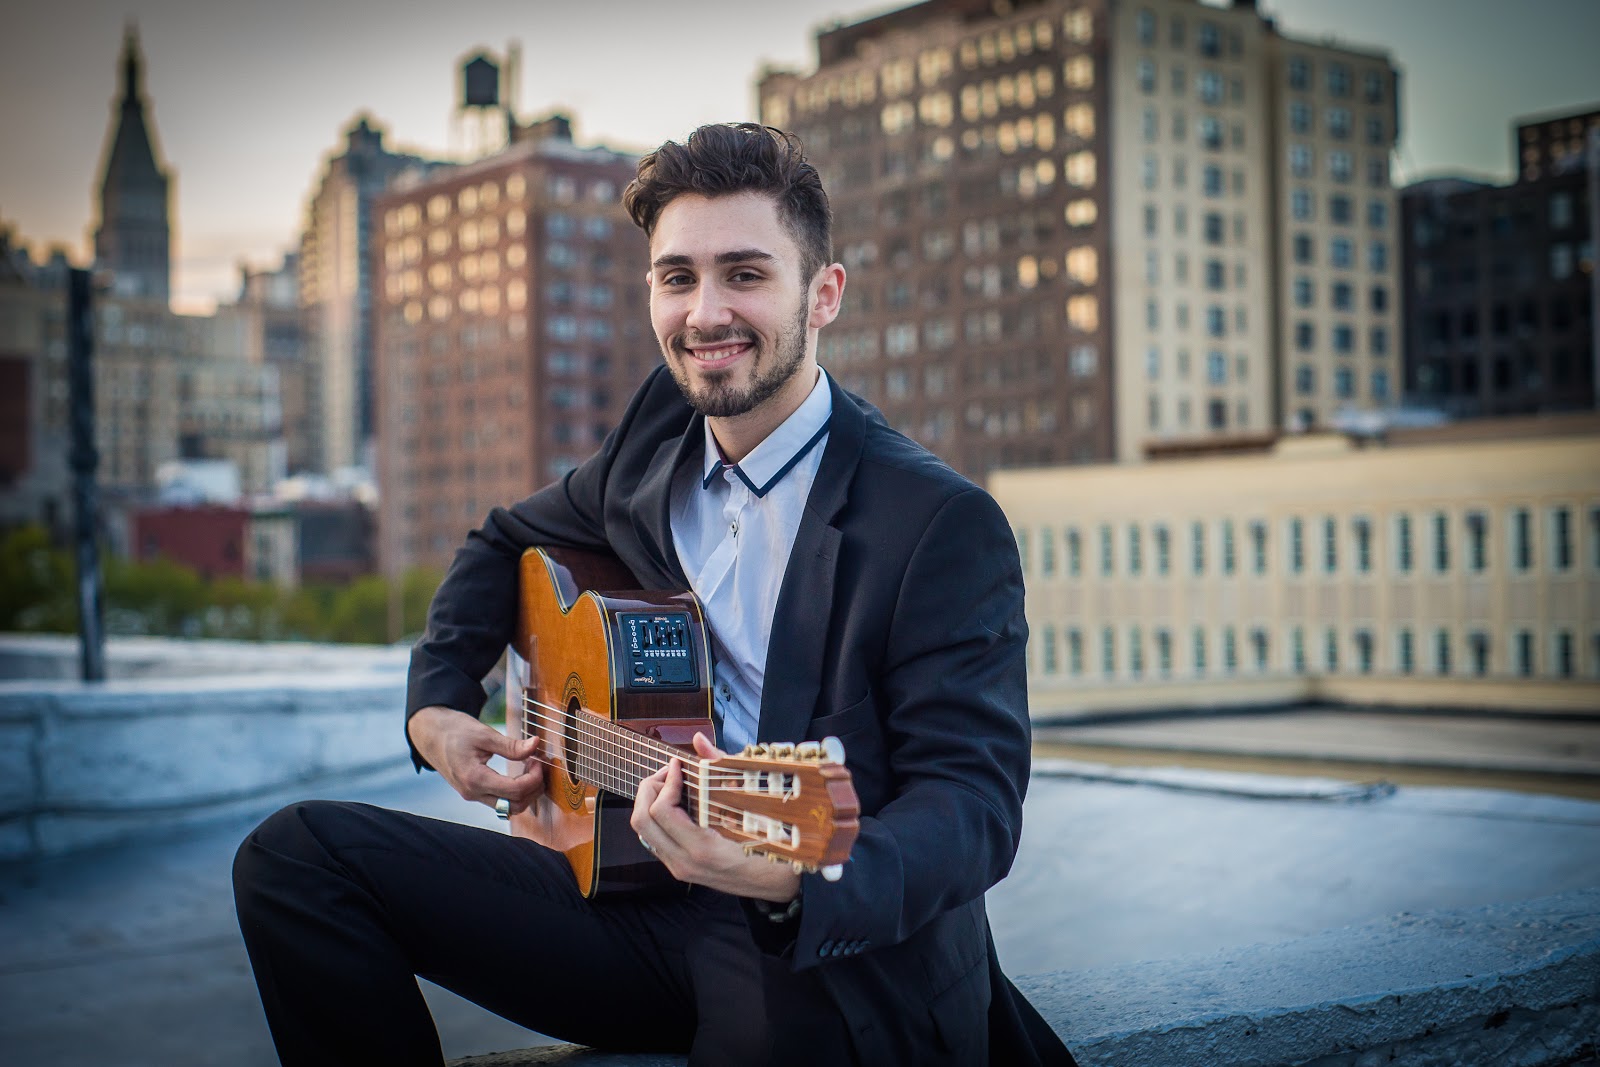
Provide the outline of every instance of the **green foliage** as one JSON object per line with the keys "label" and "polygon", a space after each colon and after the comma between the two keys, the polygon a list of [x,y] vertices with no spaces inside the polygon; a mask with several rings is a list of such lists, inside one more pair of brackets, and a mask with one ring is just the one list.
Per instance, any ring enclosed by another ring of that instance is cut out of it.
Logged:
{"label": "green foliage", "polygon": [[[309,585],[289,590],[268,583],[226,577],[207,582],[191,569],[166,559],[141,563],[108,556],[102,560],[105,588],[106,627],[108,634],[272,640],[383,643],[421,631],[428,606],[442,574],[414,568],[401,575],[399,632],[390,635],[389,582],[382,576],[365,576],[346,585]],[[71,632],[77,629],[76,570],[70,552],[54,547],[42,527],[20,527],[0,537],[0,631]]]}

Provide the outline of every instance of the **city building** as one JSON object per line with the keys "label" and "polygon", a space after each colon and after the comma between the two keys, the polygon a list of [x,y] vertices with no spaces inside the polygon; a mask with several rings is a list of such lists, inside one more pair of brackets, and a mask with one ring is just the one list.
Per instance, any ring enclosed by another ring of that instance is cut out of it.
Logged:
{"label": "city building", "polygon": [[571,469],[599,445],[656,356],[643,281],[647,243],[621,207],[620,194],[635,172],[635,158],[603,148],[574,145],[568,121],[558,116],[519,128],[514,143],[502,153],[440,173],[403,179],[374,204],[374,242],[381,552],[385,573],[446,565],[467,530],[481,523],[490,508],[512,502]]}
{"label": "city building", "polygon": [[397,175],[408,169],[428,170],[442,164],[384,148],[382,132],[363,114],[346,130],[343,151],[329,158],[308,203],[299,256],[300,297],[311,366],[319,395],[308,407],[320,412],[320,453],[308,457],[309,468],[322,473],[368,463],[367,450],[374,435],[372,370],[374,294],[372,286],[372,203]]}
{"label": "city building", "polygon": [[1600,109],[1518,122],[1512,139],[1518,166],[1516,181],[1504,187],[1458,177],[1435,178],[1410,185],[1401,193],[1408,324],[1405,339],[1406,390],[1410,400],[1462,417],[1575,410],[1594,407],[1597,401],[1595,363],[1596,207],[1588,141],[1600,136]]}
{"label": "city building", "polygon": [[257,270],[241,264],[239,293],[234,303],[218,308],[217,317],[236,331],[243,360],[251,365],[271,367],[276,373],[281,414],[284,469],[292,474],[316,470],[322,447],[323,424],[316,366],[310,358],[299,301],[298,253],[288,253],[277,269]]}
{"label": "city building", "polygon": [[1548,707],[1600,707],[1600,464],[1600,418],[1583,414],[1394,431],[1366,441],[1329,433],[1262,437],[1251,450],[1219,455],[1197,446],[1142,464],[997,472],[989,486],[1015,527],[1028,587],[1031,701],[1037,715],[1106,708],[1235,706],[1324,700],[1360,705]]}
{"label": "city building", "polygon": [[142,60],[136,30],[130,25],[125,33],[121,61],[121,96],[113,107],[113,119],[103,149],[97,227],[94,235],[95,267],[108,274],[112,293],[121,298],[167,304],[170,294],[170,178],[157,153],[151,123],[146,115],[141,68]]}
{"label": "city building", "polygon": [[843,314],[820,338],[819,359],[845,386],[878,404],[890,421],[974,477],[997,467],[1095,461],[1113,455],[1110,105],[1104,3],[1019,3],[1000,14],[989,0],[932,1],[817,33],[814,72],[764,71],[757,84],[762,122],[797,132],[825,180],[835,216],[835,254],[849,272]]}
{"label": "city building", "polygon": [[838,255],[850,273],[844,313],[822,340],[818,356],[850,387],[877,403],[890,420],[974,477],[1001,467],[1138,459],[1166,441],[1260,433],[1330,422],[1343,411],[1389,407],[1396,386],[1388,366],[1400,322],[1388,163],[1397,138],[1397,73],[1385,54],[1292,39],[1245,0],[1223,7],[1186,0],[1055,0],[999,5],[983,0],[932,0],[819,33],[814,71],[766,70],[757,81],[762,121],[798,132],[825,178],[835,210]]}
{"label": "city building", "polygon": [[1396,194],[1391,177],[1391,160],[1399,138],[1399,74],[1387,55],[1275,34],[1268,36],[1268,91],[1271,97],[1273,232],[1274,292],[1262,307],[1276,310],[1271,347],[1283,355],[1263,368],[1276,376],[1275,427],[1297,429],[1331,426],[1350,413],[1380,411],[1397,406],[1400,398],[1400,342],[1403,327]]}
{"label": "city building", "polygon": [[0,226],[0,527],[37,523],[63,539],[72,521],[70,454],[69,383],[64,335],[65,307],[58,294],[40,285],[38,273],[25,250],[13,246],[11,229]]}

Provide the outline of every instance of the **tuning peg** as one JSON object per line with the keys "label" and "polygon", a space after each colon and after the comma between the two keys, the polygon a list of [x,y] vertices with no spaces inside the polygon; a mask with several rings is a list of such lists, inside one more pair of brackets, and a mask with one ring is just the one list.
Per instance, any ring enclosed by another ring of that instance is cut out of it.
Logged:
{"label": "tuning peg", "polygon": [[820,744],[815,741],[806,741],[797,745],[795,751],[796,758],[803,760],[819,760],[823,753]]}
{"label": "tuning peg", "polygon": [[842,876],[842,865],[835,865],[824,866],[820,869],[820,873],[824,879],[829,882],[837,882]]}
{"label": "tuning peg", "polygon": [[845,751],[842,741],[836,736],[829,736],[822,739],[821,746],[824,754],[829,761],[841,765],[845,764]]}

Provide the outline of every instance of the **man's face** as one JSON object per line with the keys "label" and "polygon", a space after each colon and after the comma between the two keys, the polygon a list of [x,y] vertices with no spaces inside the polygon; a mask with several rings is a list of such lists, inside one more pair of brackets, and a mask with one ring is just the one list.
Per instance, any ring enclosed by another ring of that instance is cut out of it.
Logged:
{"label": "man's face", "polygon": [[744,193],[710,198],[689,194],[677,196],[661,213],[651,242],[650,299],[652,324],[670,372],[690,404],[707,416],[728,418],[750,413],[777,394],[808,363],[808,336],[814,309],[810,280],[801,278],[799,247],[779,218],[775,200],[762,194]]}

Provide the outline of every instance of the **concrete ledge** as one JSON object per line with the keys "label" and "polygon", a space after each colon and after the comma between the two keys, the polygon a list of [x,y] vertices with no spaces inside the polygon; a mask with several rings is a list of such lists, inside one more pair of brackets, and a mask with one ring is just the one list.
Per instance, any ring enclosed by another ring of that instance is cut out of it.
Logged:
{"label": "concrete ledge", "polygon": [[[1380,1064],[1402,1067],[1492,1063],[1509,1067],[1557,1067],[1594,1053],[1600,1028],[1600,888],[1469,911],[1408,915],[1270,945],[1249,946],[1221,954],[1023,978],[1017,984],[1064,1038],[1083,1067],[1137,1064],[1141,1067],[1181,1067],[1222,1062],[1233,1067],[1363,1067]],[[612,1054],[563,1045],[456,1060],[456,1067],[516,1067],[559,1064],[565,1067],[678,1067],[683,1056]]]}
{"label": "concrete ledge", "polygon": [[0,683],[0,861],[19,860],[160,833],[226,816],[265,811],[323,781],[351,782],[410,770],[399,714],[404,700],[404,672],[397,667],[315,672],[309,663],[297,674],[146,678],[90,685],[57,681]]}

